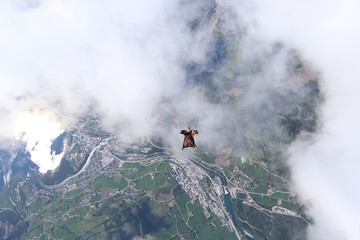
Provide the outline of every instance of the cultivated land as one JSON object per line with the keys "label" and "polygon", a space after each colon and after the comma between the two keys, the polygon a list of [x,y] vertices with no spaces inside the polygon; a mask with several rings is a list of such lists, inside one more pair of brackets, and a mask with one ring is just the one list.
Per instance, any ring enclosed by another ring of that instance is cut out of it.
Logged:
{"label": "cultivated land", "polygon": [[[299,202],[294,193],[289,192],[287,181],[281,176],[269,170],[265,163],[233,154],[237,150],[229,147],[219,154],[211,154],[200,146],[198,151],[190,149],[184,151],[158,146],[147,138],[137,144],[128,145],[117,141],[115,137],[103,136],[92,136],[78,129],[67,136],[67,140],[76,139],[82,140],[70,142],[65,149],[67,156],[74,156],[62,161],[70,161],[70,165],[78,161],[76,151],[73,146],[79,146],[90,151],[76,173],[52,185],[34,184],[34,179],[30,174],[10,181],[11,190],[0,193],[1,201],[1,211],[6,217],[17,216],[14,226],[25,225],[12,233],[9,224],[2,230],[22,239],[96,239],[113,237],[117,239],[127,239],[132,237],[149,235],[163,239],[271,239],[272,235],[285,237],[305,228],[309,221],[304,212],[304,206]],[[219,166],[210,160],[219,157],[230,163],[227,167]]]}

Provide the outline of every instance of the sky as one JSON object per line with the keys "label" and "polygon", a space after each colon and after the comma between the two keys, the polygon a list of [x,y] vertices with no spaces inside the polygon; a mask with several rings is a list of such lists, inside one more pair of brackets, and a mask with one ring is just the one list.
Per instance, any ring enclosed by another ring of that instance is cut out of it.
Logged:
{"label": "sky", "polygon": [[[177,131],[190,122],[199,130],[198,140],[210,145],[221,136],[223,122],[233,117],[230,110],[210,101],[187,81],[186,66],[190,63],[205,64],[210,50],[213,26],[209,25],[192,32],[188,23],[201,16],[202,10],[211,7],[211,1],[177,1],[155,0],[122,1],[108,0],[103,1],[87,0],[15,0],[0,2],[0,29],[3,36],[0,41],[0,138],[11,138],[18,134],[16,127],[18,120],[31,111],[56,113],[59,129],[64,129],[92,106],[103,115],[106,127],[119,132],[123,139],[156,134],[165,129],[168,133],[168,140],[173,145],[182,140]],[[357,137],[359,130],[360,110],[356,105],[360,88],[357,62],[360,51],[359,43],[360,33],[359,5],[355,0],[333,1],[256,0],[252,1],[217,1],[221,11],[227,15],[228,29],[246,28],[247,37],[238,41],[247,60],[268,51],[273,42],[281,42],[299,51],[305,61],[321,74],[320,86],[325,100],[320,109],[320,129],[311,136],[304,134],[288,150],[294,188],[308,205],[315,222],[309,230],[309,239],[356,239],[360,235],[357,218],[360,214],[359,200],[360,196],[356,191],[360,178],[356,171],[358,166]],[[249,102],[256,102],[267,87],[284,77],[284,61],[287,55],[285,50],[267,62],[265,74],[250,76],[252,84]],[[202,137],[201,132],[213,132],[211,137]]]}

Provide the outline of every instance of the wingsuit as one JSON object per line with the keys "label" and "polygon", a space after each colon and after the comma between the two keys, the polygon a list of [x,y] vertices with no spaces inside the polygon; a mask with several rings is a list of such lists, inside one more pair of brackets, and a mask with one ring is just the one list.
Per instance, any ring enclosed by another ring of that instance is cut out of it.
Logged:
{"label": "wingsuit", "polygon": [[193,148],[197,149],[197,147],[195,143],[194,136],[194,135],[199,133],[198,132],[197,130],[192,130],[189,128],[186,130],[181,130],[180,134],[182,134],[184,135],[184,139],[182,149],[189,147],[193,147]]}

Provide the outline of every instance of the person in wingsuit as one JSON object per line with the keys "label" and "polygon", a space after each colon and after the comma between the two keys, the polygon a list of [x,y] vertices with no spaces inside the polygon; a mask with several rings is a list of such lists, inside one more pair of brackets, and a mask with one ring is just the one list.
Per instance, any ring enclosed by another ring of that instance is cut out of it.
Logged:
{"label": "person in wingsuit", "polygon": [[188,129],[186,130],[181,130],[180,134],[183,134],[184,136],[184,138],[182,150],[185,148],[189,147],[193,147],[193,148],[197,149],[197,147],[195,143],[194,136],[194,135],[199,133],[198,132],[197,130],[191,130],[188,126]]}

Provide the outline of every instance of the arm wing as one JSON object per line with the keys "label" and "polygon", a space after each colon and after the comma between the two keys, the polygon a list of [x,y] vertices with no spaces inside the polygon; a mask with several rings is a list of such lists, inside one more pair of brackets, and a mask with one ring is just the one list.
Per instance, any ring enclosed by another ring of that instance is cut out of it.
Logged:
{"label": "arm wing", "polygon": [[181,130],[180,134],[186,134],[187,132],[187,130]]}
{"label": "arm wing", "polygon": [[196,130],[191,130],[191,135],[194,136],[196,134],[198,134],[198,131]]}

